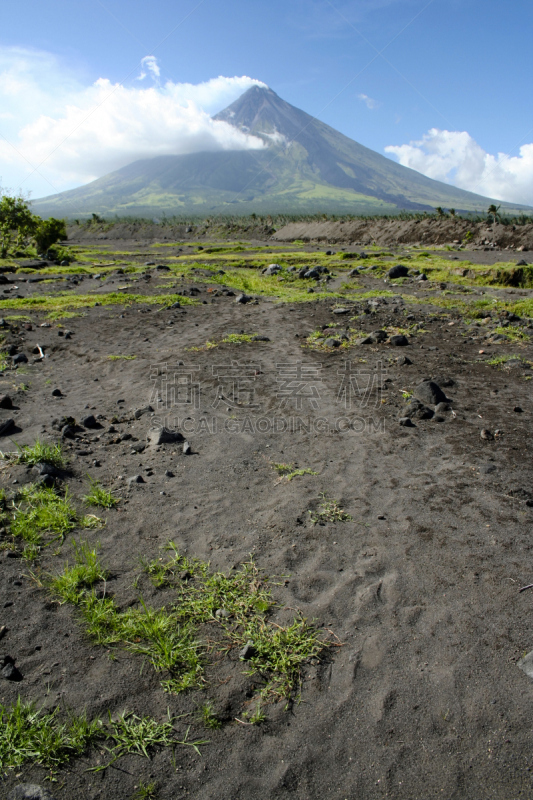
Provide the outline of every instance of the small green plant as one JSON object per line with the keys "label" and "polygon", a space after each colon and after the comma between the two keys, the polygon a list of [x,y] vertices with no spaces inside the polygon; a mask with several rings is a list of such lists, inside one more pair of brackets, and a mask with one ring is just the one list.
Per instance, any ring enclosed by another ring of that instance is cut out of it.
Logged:
{"label": "small green plant", "polygon": [[352,520],[351,516],[338,506],[339,501],[334,499],[330,499],[323,493],[321,493],[322,501],[320,504],[317,511],[309,511],[310,517],[313,524],[328,522],[342,522]]}
{"label": "small green plant", "polygon": [[135,355],[109,355],[107,356],[108,360],[116,361],[117,360],[135,360],[137,356]]}
{"label": "small green plant", "polygon": [[82,312],[68,311],[55,311],[47,315],[47,319],[52,321],[56,321],[60,320],[65,319],[77,318],[86,316],[86,314]]}
{"label": "small green plant", "polygon": [[103,522],[93,515],[79,517],[66,490],[64,494],[51,487],[29,484],[21,489],[8,506],[4,500],[3,521],[12,537],[21,539],[24,543],[23,557],[29,560],[35,560],[44,546],[49,546],[54,542],[64,540],[65,536],[77,527],[99,527]]}
{"label": "small green plant", "polygon": [[92,588],[97,583],[106,580],[109,574],[102,566],[99,561],[96,548],[91,548],[86,542],[74,543],[75,557],[75,563],[72,567],[67,563],[60,575],[50,577],[47,581],[52,592],[60,598],[62,602],[78,605],[82,599],[85,591]]}
{"label": "small green plant", "polygon": [[141,781],[134,794],[132,797],[132,800],[154,800],[157,796],[157,789],[158,787],[156,782],[145,783]]}
{"label": "small green plant", "polygon": [[25,702],[19,697],[11,710],[0,704],[0,763],[3,769],[18,769],[28,762],[49,770],[53,773],[72,758],[83,754],[102,734],[102,725],[99,720],[89,721],[84,714],[78,716],[71,714],[61,720],[58,708],[50,712],[38,709],[34,703]]}
{"label": "small green plant", "polygon": [[413,392],[411,391],[406,390],[402,390],[402,395],[403,399],[407,401],[408,400],[413,396]]}
{"label": "small green plant", "polygon": [[113,721],[110,714],[110,725],[113,739],[116,743],[114,750],[115,760],[121,756],[130,753],[135,753],[149,758],[151,750],[157,746],[170,746],[174,741],[172,721],[169,716],[169,722],[159,723],[151,717],[139,717],[132,713],[124,713]]}
{"label": "small green plant", "polygon": [[8,354],[4,351],[0,351],[0,372],[4,372],[6,370],[11,367],[11,362],[9,359]]}
{"label": "small green plant", "polygon": [[89,477],[91,488],[88,494],[82,498],[84,503],[93,506],[97,506],[108,509],[113,508],[118,504],[119,498],[114,497],[111,492],[103,488],[98,480],[94,480]]}
{"label": "small green plant", "polygon": [[52,488],[41,486],[30,485],[23,488],[13,502],[12,517],[10,528],[10,532],[12,536],[21,538],[30,548],[27,554],[32,559],[42,546],[44,534],[49,534],[51,542],[62,539],[77,526],[78,518],[67,492],[63,495],[59,494]]}
{"label": "small green plant", "polygon": [[149,758],[156,749],[162,747],[174,747],[179,744],[191,747],[199,754],[199,746],[208,743],[204,740],[188,741],[189,728],[182,740],[177,739],[173,720],[168,709],[167,714],[168,721],[161,723],[150,717],[140,717],[130,712],[125,712],[113,721],[109,712],[109,723],[108,738],[113,741],[113,748],[107,748],[112,756],[111,762],[92,771],[100,771],[107,768],[122,756],[129,754],[135,754]]}
{"label": "small green plant", "polygon": [[303,469],[297,468],[295,464],[273,463],[272,466],[275,471],[283,478],[289,481],[296,477],[306,475],[317,475],[318,473],[310,469]]}
{"label": "small green plant", "polygon": [[249,343],[253,341],[256,334],[228,334],[220,341],[223,343],[238,344]]}
{"label": "small green plant", "polygon": [[219,729],[222,727],[222,723],[215,713],[212,701],[208,701],[202,705],[199,710],[199,716],[204,725],[208,728],[213,729]]}
{"label": "small green plant", "polygon": [[262,708],[261,704],[259,702],[256,707],[252,713],[247,717],[250,724],[254,725],[258,725],[262,723],[266,720],[266,715]]}
{"label": "small green plant", "polygon": [[24,463],[32,466],[41,463],[45,463],[60,468],[65,467],[65,459],[62,452],[61,443],[51,445],[38,440],[33,446],[28,445],[18,446],[18,453],[10,454],[1,454],[5,458],[9,458],[13,460],[17,463]]}
{"label": "small green plant", "polygon": [[488,359],[485,363],[492,366],[502,366],[511,361],[514,362],[522,362],[523,360],[519,355],[509,354],[507,355],[502,355],[496,356],[491,359]]}
{"label": "small green plant", "polygon": [[228,334],[218,341],[214,341],[208,340],[204,345],[187,348],[190,351],[203,351],[215,348],[222,344],[235,344],[237,345],[251,343],[259,340],[256,339],[257,334]]}
{"label": "small green plant", "polygon": [[[105,769],[122,756],[130,753],[148,757],[159,747],[173,747],[180,745],[191,747],[198,753],[205,740],[188,741],[189,729],[183,738],[178,738],[174,726],[175,720],[167,711],[168,721],[162,723],[150,717],[140,717],[126,711],[113,721],[110,713],[108,726],[98,719],[89,721],[85,714],[77,715],[70,713],[62,714],[57,706],[53,711],[38,709],[34,703],[25,702],[19,697],[14,705],[10,708],[0,704],[0,764],[3,770],[16,770],[28,763],[47,769],[53,777],[59,768],[71,761],[75,757],[82,755],[97,743],[102,747],[102,740],[107,740],[110,746],[104,746],[111,756],[111,762],[91,770],[97,772]],[[155,784],[150,784],[144,788],[153,792],[139,796],[145,798],[154,797]]]}
{"label": "small green plant", "polygon": [[508,327],[499,326],[493,329],[493,334],[500,334],[504,335],[512,341],[518,342],[519,341],[529,341],[529,337],[522,331],[518,329],[508,326]]}

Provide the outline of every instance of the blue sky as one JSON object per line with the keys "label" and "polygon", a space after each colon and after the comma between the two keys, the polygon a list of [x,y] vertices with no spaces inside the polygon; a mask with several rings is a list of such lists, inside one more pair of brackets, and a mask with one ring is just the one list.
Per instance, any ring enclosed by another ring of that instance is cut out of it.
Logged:
{"label": "blue sky", "polygon": [[176,152],[257,145],[232,139],[232,133],[212,125],[207,117],[229,103],[251,84],[245,80],[214,81],[219,75],[229,79],[244,76],[266,83],[282,97],[363,144],[432,176],[486,194],[533,205],[533,106],[531,96],[533,5],[530,0],[517,0],[505,6],[492,0],[293,0],[252,3],[241,0],[151,0],[93,0],[89,2],[19,0],[0,9],[0,184],[40,196],[77,185],[137,158],[170,151],[176,141]]}

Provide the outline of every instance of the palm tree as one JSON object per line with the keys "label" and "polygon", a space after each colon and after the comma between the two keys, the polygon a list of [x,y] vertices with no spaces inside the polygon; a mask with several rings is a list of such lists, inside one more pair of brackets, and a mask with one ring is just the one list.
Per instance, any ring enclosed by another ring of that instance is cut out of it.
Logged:
{"label": "palm tree", "polygon": [[501,221],[501,218],[499,212],[501,205],[496,206],[495,204],[491,204],[488,209],[488,217],[487,222],[496,224],[496,222]]}

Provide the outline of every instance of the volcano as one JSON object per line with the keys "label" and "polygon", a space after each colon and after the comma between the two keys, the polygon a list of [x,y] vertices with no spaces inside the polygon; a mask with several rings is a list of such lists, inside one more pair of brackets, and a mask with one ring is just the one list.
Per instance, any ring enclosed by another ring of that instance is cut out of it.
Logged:
{"label": "volcano", "polygon": [[[485,211],[493,199],[471,193],[432,179],[398,164],[353,140],[285,101],[269,88],[253,86],[236,101],[214,117],[261,139],[264,144],[263,149],[205,152],[183,155],[168,155],[139,160],[81,187],[34,201],[33,209],[44,216],[82,217],[91,213],[145,216],[271,213],[317,213],[384,214],[407,210],[432,211],[438,206],[467,211]],[[510,211],[527,210],[518,204],[501,203],[502,209]]]}

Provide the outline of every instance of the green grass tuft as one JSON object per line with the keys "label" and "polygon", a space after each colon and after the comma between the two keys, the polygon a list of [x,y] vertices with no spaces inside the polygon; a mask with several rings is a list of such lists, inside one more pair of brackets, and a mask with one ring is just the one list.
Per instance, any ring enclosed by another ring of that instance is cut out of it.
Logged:
{"label": "green grass tuft", "polygon": [[222,721],[215,715],[214,708],[212,701],[208,701],[202,705],[199,710],[199,718],[206,727],[210,729],[220,729],[222,726]]}
{"label": "green grass tuft", "polygon": [[112,493],[101,486],[99,480],[94,480],[89,477],[91,488],[87,495],[83,496],[82,501],[88,505],[101,507],[109,509],[114,507],[119,503],[119,498],[114,497]]}
{"label": "green grass tuft", "polygon": [[108,571],[103,568],[99,561],[96,548],[91,548],[86,542],[74,543],[75,555],[75,565],[69,566],[67,562],[61,574],[49,578],[47,582],[52,592],[64,602],[78,605],[82,599],[86,590],[91,589],[97,583],[106,580],[109,575]]}
{"label": "green grass tuft", "polygon": [[58,468],[63,468],[65,465],[65,459],[62,452],[61,443],[51,445],[38,440],[33,446],[26,445],[18,446],[20,452],[13,454],[5,454],[4,457],[9,457],[17,463],[24,463],[32,466],[41,463],[49,464]]}
{"label": "green grass tuft", "polygon": [[296,477],[306,475],[317,475],[318,473],[307,468],[303,469],[297,468],[295,464],[276,463],[272,463],[273,469],[277,472],[280,477],[285,478],[289,481]]}
{"label": "green grass tuft", "polygon": [[320,503],[317,511],[309,511],[310,517],[313,524],[329,522],[333,523],[338,522],[350,521],[354,518],[339,507],[338,500],[328,498],[324,493],[321,496],[323,501]]}
{"label": "green grass tuft", "polygon": [[158,784],[154,782],[145,783],[141,781],[138,786],[133,796],[132,795],[132,800],[155,800],[157,796]]}
{"label": "green grass tuft", "polygon": [[523,360],[521,356],[513,354],[508,354],[506,355],[502,355],[496,356],[491,359],[486,360],[485,363],[492,366],[500,366],[504,365],[508,362],[513,361],[523,362],[525,364],[530,363]]}
{"label": "green grass tuft", "polygon": [[19,539],[24,543],[23,558],[33,561],[38,557],[42,548],[58,540],[62,542],[67,535],[77,527],[89,528],[100,527],[103,521],[93,515],[80,517],[71,502],[68,490],[63,494],[51,487],[29,484],[21,489],[9,505],[3,500],[4,509],[1,515],[2,521],[9,531],[14,540]]}
{"label": "green grass tuft", "polygon": [[22,701],[20,696],[11,710],[0,704],[0,763],[2,770],[18,769],[27,763],[35,764],[53,772],[76,756],[83,754],[102,734],[102,724],[97,720],[89,722],[85,714],[78,716],[70,713],[64,721],[60,718],[58,709],[48,712],[36,709],[35,704]]}

